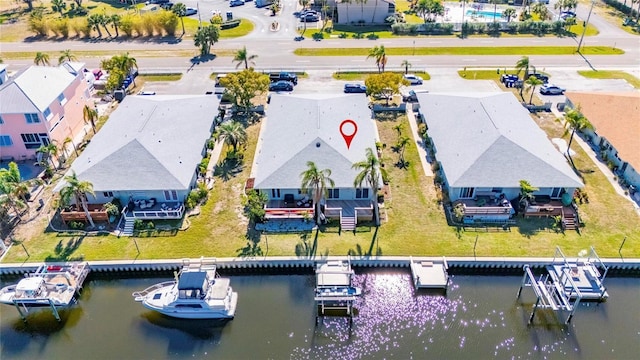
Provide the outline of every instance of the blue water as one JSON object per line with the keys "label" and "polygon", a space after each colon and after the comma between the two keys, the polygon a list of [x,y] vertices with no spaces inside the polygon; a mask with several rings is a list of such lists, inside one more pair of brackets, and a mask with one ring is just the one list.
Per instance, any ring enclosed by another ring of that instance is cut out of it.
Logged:
{"label": "blue water", "polygon": [[[483,17],[491,17],[491,19],[494,15],[494,12],[492,11],[483,11],[471,10],[467,10],[466,12],[466,16],[471,16],[475,15]],[[496,19],[501,17],[501,12],[495,12]]]}
{"label": "blue water", "polygon": [[[17,163],[20,174],[22,181],[30,180],[36,178],[45,168],[28,163]],[[9,162],[0,162],[0,168],[8,169],[9,165]]]}

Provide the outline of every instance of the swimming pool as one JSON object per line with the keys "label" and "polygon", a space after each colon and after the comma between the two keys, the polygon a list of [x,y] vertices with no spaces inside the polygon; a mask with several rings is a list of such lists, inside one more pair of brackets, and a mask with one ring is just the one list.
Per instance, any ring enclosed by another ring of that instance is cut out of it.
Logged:
{"label": "swimming pool", "polygon": [[[30,180],[36,178],[40,173],[44,171],[44,168],[34,164],[26,162],[22,163],[17,163],[20,173],[22,181]],[[8,169],[9,165],[9,162],[3,161],[0,164],[0,168]]]}
{"label": "swimming pool", "polygon": [[[467,10],[466,12],[466,16],[474,16],[474,15],[482,17],[491,17],[491,19],[494,15],[494,11],[489,11],[479,10],[481,11],[475,10]],[[499,10],[495,12],[495,17],[497,18],[501,18],[502,14]]]}

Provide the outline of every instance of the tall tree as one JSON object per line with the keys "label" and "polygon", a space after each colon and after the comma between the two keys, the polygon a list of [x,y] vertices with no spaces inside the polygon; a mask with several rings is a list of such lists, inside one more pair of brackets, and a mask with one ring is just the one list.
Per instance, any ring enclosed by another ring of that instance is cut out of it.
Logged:
{"label": "tall tree", "polygon": [[119,55],[116,55],[109,59],[104,60],[100,63],[102,68],[108,70],[110,75],[108,80],[114,87],[119,87],[128,76],[130,75],[135,87],[135,76],[132,75],[134,69],[138,69],[137,60],[127,52]]}
{"label": "tall tree", "polygon": [[101,14],[94,13],[94,14],[89,15],[86,20],[89,29],[94,29],[98,32],[98,36],[102,39],[101,25],[102,27],[103,20]]}
{"label": "tall tree", "polygon": [[[532,67],[530,64],[530,60],[528,56],[522,56],[517,62],[515,66],[516,71],[517,69],[518,75],[521,71],[525,70],[524,71],[523,79],[528,79],[529,77],[529,70],[530,66]],[[524,101],[523,94],[524,86],[520,86],[520,95],[523,99]],[[535,66],[534,68],[534,73],[535,71]]]}
{"label": "tall tree", "polygon": [[66,49],[60,52],[62,53],[58,59],[58,63],[61,64],[64,62],[69,61],[77,61],[77,60],[76,56],[72,54],[70,49]]}
{"label": "tall tree", "polygon": [[250,61],[252,65],[256,65],[255,64],[254,60],[259,56],[257,55],[249,55],[247,51],[246,46],[244,46],[244,47],[236,52],[233,61],[237,63],[236,65],[236,69],[244,63],[245,69],[249,69],[249,63]]}
{"label": "tall tree", "polygon": [[385,66],[387,62],[386,51],[384,45],[379,45],[381,46],[376,46],[373,48],[369,50],[369,55],[368,53],[367,59],[372,58],[374,58],[379,73],[384,72]]}
{"label": "tall tree", "polygon": [[514,8],[510,7],[509,7],[502,12],[502,17],[506,19],[508,24],[514,18],[516,14],[516,10]]}
{"label": "tall tree", "polygon": [[409,86],[409,83],[401,74],[397,73],[386,72],[384,73],[369,75],[365,80],[365,84],[367,88],[367,94],[376,97],[386,98],[387,106],[392,96],[400,93],[400,86]]}
{"label": "tall tree", "polygon": [[217,25],[210,25],[199,28],[195,34],[194,39],[194,45],[200,48],[200,56],[206,56],[210,55],[211,51],[211,47],[219,40],[219,29]]}
{"label": "tall tree", "polygon": [[96,122],[99,118],[98,113],[96,109],[91,107],[88,105],[84,105],[83,110],[83,117],[85,124],[91,124],[94,134],[96,133]]}
{"label": "tall tree", "polygon": [[549,14],[549,9],[548,11],[547,5],[541,2],[535,2],[531,7],[531,12],[537,14],[539,17],[541,22],[542,21],[546,20]]}
{"label": "tall tree", "polygon": [[179,2],[174,5],[171,10],[174,13],[179,17],[180,17],[182,28],[182,35],[186,34],[185,33],[184,20],[184,16],[186,16],[186,5],[183,3]]}
{"label": "tall tree", "polygon": [[66,8],[67,4],[66,4],[65,0],[51,0],[52,9],[54,12],[58,12],[60,15],[60,17],[63,17],[63,12]]}
{"label": "tall tree", "polygon": [[399,156],[399,163],[403,168],[406,163],[404,156],[405,151],[406,147],[410,142],[410,138],[406,136],[400,136],[396,145],[398,150]]}
{"label": "tall tree", "polygon": [[[26,196],[28,192],[28,186],[25,185],[29,182],[22,181],[20,170],[15,162],[10,162],[7,168],[0,168],[0,194],[5,194],[6,196],[7,202],[11,208],[13,208],[14,212],[19,219],[21,218],[21,208],[29,208],[28,202]],[[27,188],[26,192],[23,190]]]}
{"label": "tall tree", "polygon": [[115,36],[116,38],[119,37],[119,27],[121,23],[121,16],[118,14],[113,14],[107,18],[109,22],[113,27],[115,31]]}
{"label": "tall tree", "polygon": [[358,188],[362,188],[363,183],[368,184],[372,192],[374,208],[374,214],[375,218],[374,220],[377,226],[380,225],[378,204],[377,197],[377,192],[381,187],[380,180],[388,177],[385,170],[381,165],[381,163],[375,151],[368,147],[365,152],[365,160],[357,162],[352,165],[352,169],[360,170],[355,179],[354,180],[354,187]]}
{"label": "tall tree", "polygon": [[34,59],[34,63],[37,65],[50,65],[49,55],[45,53],[41,52],[37,52]]}
{"label": "tall tree", "polygon": [[247,134],[245,128],[240,122],[234,121],[232,122],[226,122],[219,126],[217,132],[218,136],[224,139],[224,141],[227,145],[231,145],[233,148],[233,152],[236,153],[237,151],[237,146],[246,143],[247,139]]}
{"label": "tall tree", "polygon": [[409,74],[408,73],[409,68],[413,65],[406,59],[402,61],[401,65],[404,69],[405,70],[405,74]]}
{"label": "tall tree", "polygon": [[72,170],[72,174],[64,177],[66,184],[60,191],[60,195],[63,203],[68,204],[73,197],[76,207],[82,207],[86,217],[89,222],[91,227],[95,226],[94,222],[88,209],[88,205],[87,198],[89,194],[95,197],[92,183],[88,181],[82,181],[77,178],[76,172]]}
{"label": "tall tree", "polygon": [[528,91],[532,92],[531,93],[529,101],[530,106],[532,103],[532,99],[535,92],[536,87],[540,85],[544,84],[544,82],[534,76],[530,76],[525,82],[527,86]]}
{"label": "tall tree", "polygon": [[313,161],[307,161],[307,170],[303,171],[300,175],[302,179],[301,188],[302,193],[311,193],[313,202],[315,222],[319,224],[321,219],[320,210],[320,202],[323,197],[327,195],[328,187],[333,188],[335,184],[334,180],[330,178],[332,170],[328,169],[319,170]]}
{"label": "tall tree", "polygon": [[269,77],[265,74],[257,72],[252,68],[251,68],[238,72],[230,73],[220,80],[220,84],[225,87],[225,92],[232,97],[234,105],[245,110],[245,114],[248,116],[249,112],[253,105],[251,100],[255,97],[264,94],[268,91],[269,83]]}
{"label": "tall tree", "polygon": [[566,136],[570,130],[571,134],[567,148],[567,156],[571,157],[570,156],[570,149],[572,142],[574,136],[576,131],[582,131],[588,129],[593,131],[593,126],[588,120],[581,112],[580,106],[574,109],[570,109],[565,112],[565,131],[563,136]]}
{"label": "tall tree", "polygon": [[56,168],[54,161],[54,157],[57,158],[59,153],[58,147],[54,141],[52,141],[47,145],[41,145],[35,152],[40,153],[45,157],[44,161],[47,167],[50,166],[54,169]]}

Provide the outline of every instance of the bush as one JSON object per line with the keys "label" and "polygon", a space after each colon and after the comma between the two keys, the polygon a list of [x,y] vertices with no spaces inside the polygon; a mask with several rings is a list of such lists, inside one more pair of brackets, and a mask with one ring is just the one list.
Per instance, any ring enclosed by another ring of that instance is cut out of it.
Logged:
{"label": "bush", "polygon": [[151,221],[148,221],[146,225],[146,229],[149,229],[150,230],[155,228],[155,224]]}
{"label": "bush", "polygon": [[164,31],[168,36],[174,36],[177,28],[179,24],[179,20],[178,16],[174,13],[170,11],[162,11],[157,15],[158,19],[158,24]]}
{"label": "bush", "polygon": [[90,30],[87,23],[84,19],[73,19],[70,24],[71,29],[74,31],[77,37],[85,37],[89,36],[90,32]]}
{"label": "bush", "polygon": [[202,159],[198,167],[198,169],[201,174],[205,174],[207,170],[207,168],[209,164],[210,158],[208,157],[206,157]]}
{"label": "bush", "polygon": [[211,24],[217,25],[221,25],[223,23],[223,19],[221,15],[219,14],[215,14],[210,20]]}
{"label": "bush", "polygon": [[352,34],[352,38],[356,39],[360,39],[364,38],[364,35],[363,34],[359,32],[360,33],[356,33]]}
{"label": "bush", "polygon": [[69,223],[69,227],[72,229],[76,230],[80,230],[84,229],[85,225],[83,222],[77,221],[72,221]]}
{"label": "bush", "polygon": [[43,10],[37,9],[30,14],[28,22],[28,29],[33,32],[40,36],[47,36],[49,31],[49,25],[46,19],[45,20],[43,16],[42,11]]}
{"label": "bush", "polygon": [[52,29],[56,34],[56,35],[61,36],[65,38],[69,38],[69,33],[70,27],[68,19],[64,18],[62,18],[53,22],[52,27],[51,25]]}
{"label": "bush", "polygon": [[244,210],[247,215],[252,221],[257,222],[263,222],[265,217],[265,213],[264,206],[267,202],[267,198],[266,194],[259,192],[254,189],[250,190],[245,199],[243,199]]}
{"label": "bush", "polygon": [[118,206],[112,202],[110,202],[103,205],[103,206],[105,210],[109,216],[117,216],[120,214],[120,210]]}
{"label": "bush", "polygon": [[198,204],[202,203],[207,198],[208,194],[208,189],[206,188],[206,184],[202,183],[198,183],[198,188],[192,190],[187,197],[185,202],[185,206],[187,209],[191,209],[195,208]]}
{"label": "bush", "polygon": [[312,37],[315,40],[320,40],[324,39],[324,34],[321,32],[317,32],[313,34]]}
{"label": "bush", "polygon": [[236,19],[232,20],[224,22],[220,25],[220,29],[223,30],[233,28],[239,26],[241,22],[241,19]]}
{"label": "bush", "polygon": [[127,36],[132,37],[135,26],[136,20],[130,15],[126,15],[121,18],[119,30]]}
{"label": "bush", "polygon": [[348,34],[345,32],[340,33],[338,36],[341,40],[342,39],[348,38]]}
{"label": "bush", "polygon": [[140,219],[135,219],[134,222],[134,230],[139,230],[144,229],[144,222]]}
{"label": "bush", "polygon": [[376,40],[380,37],[375,33],[371,33],[367,35],[367,39],[372,40]]}

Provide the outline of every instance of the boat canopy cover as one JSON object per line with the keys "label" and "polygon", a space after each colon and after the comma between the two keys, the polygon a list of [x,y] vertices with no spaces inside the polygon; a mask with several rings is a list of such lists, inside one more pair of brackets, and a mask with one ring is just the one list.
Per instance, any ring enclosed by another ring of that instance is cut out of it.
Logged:
{"label": "boat canopy cover", "polygon": [[45,280],[41,277],[29,277],[31,278],[26,278],[19,281],[16,287],[16,290],[21,291],[36,291],[41,285]]}
{"label": "boat canopy cover", "polygon": [[180,276],[178,283],[178,290],[202,290],[206,281],[206,272],[183,272]]}

